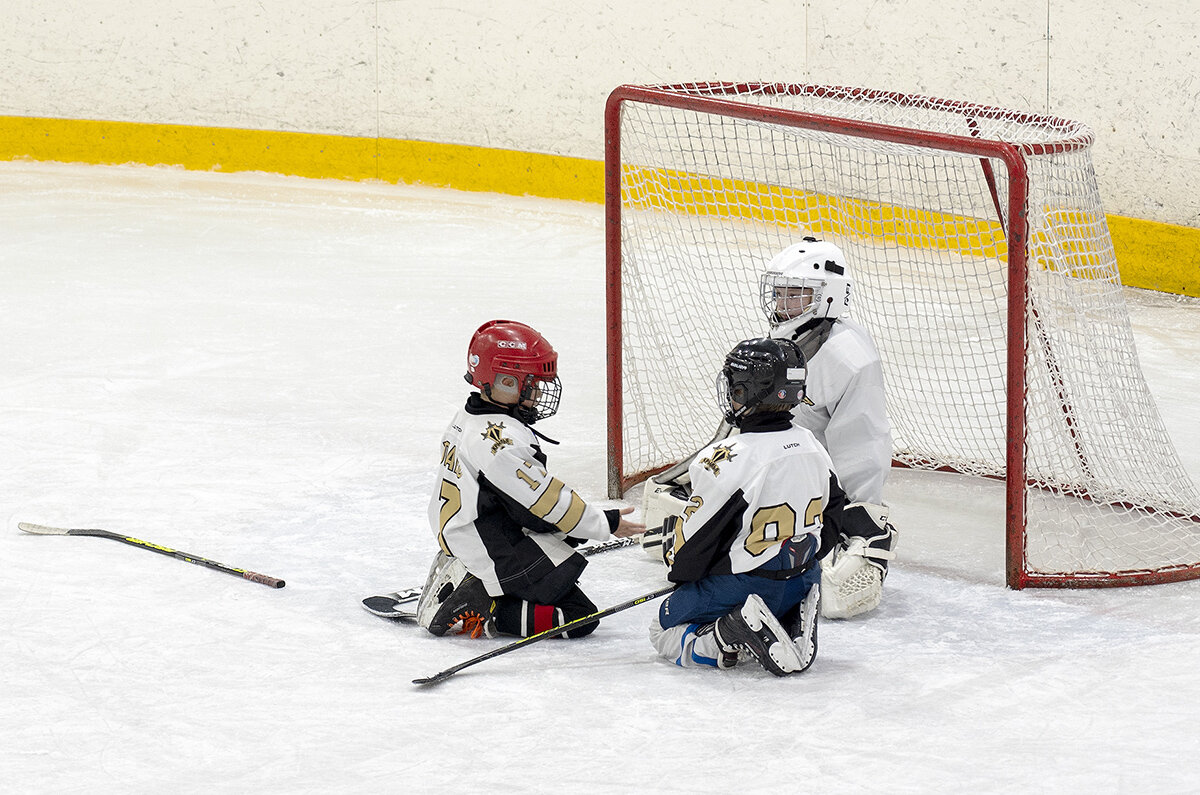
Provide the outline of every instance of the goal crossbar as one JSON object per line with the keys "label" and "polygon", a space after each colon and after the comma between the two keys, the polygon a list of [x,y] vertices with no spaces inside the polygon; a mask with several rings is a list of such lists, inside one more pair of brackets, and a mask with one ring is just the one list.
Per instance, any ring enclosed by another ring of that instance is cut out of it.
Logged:
{"label": "goal crossbar", "polygon": [[[669,328],[644,331],[653,310],[637,279],[676,278],[683,270],[664,251],[667,225],[702,228],[691,254],[711,270],[761,267],[770,241],[787,242],[800,231],[871,240],[860,249],[888,261],[909,244],[994,259],[1003,264],[1002,302],[1003,396],[1003,462],[982,465],[974,458],[897,450],[896,465],[999,477],[1006,482],[1006,575],[1010,587],[1086,587],[1164,582],[1200,577],[1200,542],[1187,537],[1197,526],[1194,488],[1180,486],[1183,498],[1158,501],[1092,484],[1104,481],[1106,463],[1096,451],[1104,436],[1091,428],[1089,387],[1073,374],[1076,339],[1064,339],[1058,324],[1076,324],[1080,312],[1060,309],[1055,285],[1031,292],[1030,257],[1048,277],[1105,285],[1116,280],[1107,264],[1111,241],[1058,235],[1060,226],[1105,227],[1098,200],[1066,198],[1031,182],[1031,162],[1044,180],[1045,162],[1089,152],[1093,134],[1084,126],[1067,120],[952,101],[866,89],[772,83],[701,83],[664,86],[621,86],[611,93],[605,111],[607,364],[609,491],[613,497],[686,455],[686,444],[645,462],[630,454],[632,445],[671,447],[657,438],[645,443],[626,423],[632,415],[670,414],[669,407],[643,411],[641,392],[675,388],[638,374],[635,360],[672,335]],[[1030,564],[1030,504],[1041,494],[1174,521],[1183,560],[1156,560],[1153,565]],[[877,195],[859,190],[858,173],[807,181],[809,146],[832,170],[867,171],[896,160],[903,169],[937,171],[937,158],[974,159],[982,176],[983,209],[944,208],[920,190]],[[735,297],[728,297],[729,345],[752,329]],[[907,123],[903,114],[952,116],[959,132]],[[681,391],[674,411],[704,413],[704,396]],[[1027,413],[1032,388],[1037,402],[1058,406],[1039,415],[1032,444]],[[1070,463],[1045,465],[1039,457],[1043,437],[1056,437],[1054,453]],[[844,166],[824,148],[841,154],[861,146],[871,155]],[[652,437],[666,436],[671,420],[639,420]],[[888,286],[856,275],[856,296]],[[804,142],[776,163],[780,142],[793,136]],[[840,116],[807,108],[831,106],[852,111]],[[1106,432],[1113,419],[1103,415],[1095,425]],[[881,346],[882,356],[909,343]],[[891,332],[867,323],[877,338]],[[985,127],[1007,125],[1002,136]],[[1033,388],[1027,377],[1036,370],[1039,381]],[[718,304],[728,296],[708,294]],[[655,185],[637,196],[641,184]],[[692,432],[691,445],[704,442]]]}

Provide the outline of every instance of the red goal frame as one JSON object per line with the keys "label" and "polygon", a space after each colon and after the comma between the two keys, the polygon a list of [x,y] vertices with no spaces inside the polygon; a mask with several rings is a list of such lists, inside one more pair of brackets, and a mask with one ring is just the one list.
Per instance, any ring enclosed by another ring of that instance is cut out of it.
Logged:
{"label": "red goal frame", "polygon": [[[1008,218],[1004,231],[1007,239],[1006,464],[1006,577],[1009,587],[1098,587],[1163,583],[1200,577],[1200,564],[1152,570],[1101,573],[1068,579],[1058,576],[1045,577],[1028,571],[1025,563],[1026,485],[1038,485],[1027,482],[1024,449],[1026,434],[1026,379],[1027,317],[1037,317],[1028,293],[1029,173],[1026,157],[1087,149],[1093,144],[1090,132],[1064,136],[1050,143],[1019,143],[919,130],[734,101],[728,97],[746,93],[822,96],[832,92],[874,100],[892,100],[961,113],[974,130],[973,118],[1013,117],[1011,110],[870,89],[776,83],[730,83],[717,82],[668,86],[620,86],[610,93],[605,110],[606,293],[608,467],[608,495],[616,499],[630,487],[659,471],[623,472],[622,237],[621,113],[626,103],[644,103],[759,122],[808,129],[979,157],[1000,220]],[[1009,194],[998,196],[991,160],[1002,162],[1007,171]],[[1027,119],[1060,124],[1066,132],[1074,123],[1051,117],[1026,114]],[[1069,405],[1064,401],[1064,422],[1071,423]]]}

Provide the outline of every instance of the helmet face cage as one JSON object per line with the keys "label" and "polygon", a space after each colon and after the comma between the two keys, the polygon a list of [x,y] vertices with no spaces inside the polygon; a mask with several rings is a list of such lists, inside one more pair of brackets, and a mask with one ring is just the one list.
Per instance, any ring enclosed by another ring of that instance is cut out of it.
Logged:
{"label": "helmet face cage", "polygon": [[511,396],[499,401],[505,404],[514,399],[513,415],[527,424],[552,416],[557,410],[561,395],[561,383],[557,376],[557,354],[541,334],[527,325],[513,321],[495,320],[484,324],[474,334],[468,348],[468,370],[464,378],[491,400],[497,379],[503,376],[511,376],[516,381]]}
{"label": "helmet face cage", "polygon": [[776,272],[767,272],[760,277],[760,305],[766,318],[772,329],[785,324],[801,325],[809,319],[816,316],[819,308],[829,305],[826,297],[828,282],[823,278],[792,278]]}
{"label": "helmet face cage", "polygon": [[[735,373],[727,364],[717,376],[716,381],[718,407],[729,424],[737,426],[741,417],[750,412],[759,402],[755,395],[750,395],[750,385],[741,373]],[[733,407],[736,402],[738,408]]]}
{"label": "helmet face cage", "polygon": [[844,254],[836,245],[807,236],[802,242],[788,247],[773,258],[760,278],[760,306],[775,336],[783,336],[815,318],[837,318],[847,311],[850,302],[851,280],[847,271]]}
{"label": "helmet face cage", "polygon": [[551,416],[557,412],[561,397],[561,382],[556,375],[550,381],[527,374],[514,414],[528,425]]}

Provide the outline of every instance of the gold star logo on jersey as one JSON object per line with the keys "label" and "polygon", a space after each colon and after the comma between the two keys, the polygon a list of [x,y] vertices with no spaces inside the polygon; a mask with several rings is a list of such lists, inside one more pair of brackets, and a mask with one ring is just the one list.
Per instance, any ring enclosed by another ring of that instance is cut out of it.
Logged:
{"label": "gold star logo on jersey", "polygon": [[715,448],[710,456],[701,460],[701,463],[715,475],[719,477],[720,471],[719,465],[732,460],[736,455],[729,446],[722,445]]}
{"label": "gold star logo on jersey", "polygon": [[502,449],[513,444],[512,440],[504,435],[504,423],[498,423],[496,424],[489,422],[487,429],[481,436],[485,440],[493,442],[491,452],[494,456]]}
{"label": "gold star logo on jersey", "polygon": [[806,394],[800,402],[804,405],[811,406],[815,406],[815,404]]}

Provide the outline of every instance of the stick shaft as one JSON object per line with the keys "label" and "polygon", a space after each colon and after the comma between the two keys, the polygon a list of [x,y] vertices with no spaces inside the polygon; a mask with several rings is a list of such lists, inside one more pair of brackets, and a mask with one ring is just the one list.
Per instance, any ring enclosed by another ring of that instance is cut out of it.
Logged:
{"label": "stick shaft", "polygon": [[99,537],[112,539],[133,546],[176,558],[186,562],[234,575],[250,581],[276,588],[283,588],[286,581],[271,576],[230,566],[216,561],[126,535],[102,529],[86,528],[55,528],[25,523],[18,523],[19,530],[36,534],[46,534]]}
{"label": "stick shaft", "polygon": [[492,658],[570,630],[570,629],[595,622],[604,617],[638,605],[664,595],[674,590],[676,586],[671,585],[628,601],[579,618],[536,634],[522,638],[514,642],[453,666],[432,676],[413,680],[414,684],[423,685],[441,682],[463,669]]}
{"label": "stick shaft", "polygon": [[592,545],[580,547],[575,550],[585,557],[612,550],[636,545],[640,543],[636,538],[614,538],[607,541]]}

